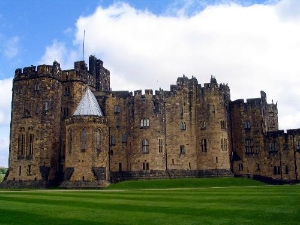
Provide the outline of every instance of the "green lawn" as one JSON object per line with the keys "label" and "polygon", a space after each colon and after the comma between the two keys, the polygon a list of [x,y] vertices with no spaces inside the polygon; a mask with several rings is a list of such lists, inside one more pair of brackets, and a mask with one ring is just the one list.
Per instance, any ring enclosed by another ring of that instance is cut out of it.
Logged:
{"label": "green lawn", "polygon": [[[140,181],[135,184],[137,188],[132,184],[118,184],[105,190],[38,190],[16,191],[0,191],[0,225],[23,224],[52,224],[73,224],[87,224],[91,225],[102,224],[154,224],[158,225],[165,224],[252,224],[299,224],[300,218],[300,185],[265,186],[258,183],[254,186],[251,180],[237,179],[234,186],[233,178],[227,179],[218,179],[189,179],[177,180],[178,183],[194,182],[196,185],[177,190],[175,183],[166,185],[167,181],[153,181],[154,182],[162,182],[166,186],[171,186],[175,189],[140,189],[146,182],[150,187],[152,181]],[[117,190],[116,186],[123,186],[122,190]],[[214,183],[215,185],[207,187],[209,183]],[[156,187],[162,187],[156,183]],[[226,187],[225,183],[229,183]]]}

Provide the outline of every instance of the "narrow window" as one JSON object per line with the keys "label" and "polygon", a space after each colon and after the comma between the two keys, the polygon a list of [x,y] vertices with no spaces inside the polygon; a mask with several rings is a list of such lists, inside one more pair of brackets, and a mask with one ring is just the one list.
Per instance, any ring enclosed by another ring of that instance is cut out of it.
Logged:
{"label": "narrow window", "polygon": [[86,150],[86,131],[84,128],[81,133],[81,150],[84,151]]}
{"label": "narrow window", "polygon": [[249,121],[245,121],[245,129],[250,129],[251,127],[251,125]]}
{"label": "narrow window", "polygon": [[44,111],[48,111],[49,109],[48,102],[45,102],[44,105]]}
{"label": "narrow window", "polygon": [[201,144],[202,152],[207,152],[207,139],[202,139]]}
{"label": "narrow window", "polygon": [[117,145],[116,144],[116,140],[115,136],[111,136],[110,141],[111,146]]}
{"label": "narrow window", "polygon": [[119,170],[121,173],[122,169],[122,163],[119,163]]}
{"label": "narrow window", "polygon": [[19,166],[19,176],[21,176],[22,170],[21,171],[21,166]]}
{"label": "narrow window", "polygon": [[27,171],[28,169],[27,173],[28,171],[27,175],[31,175],[31,165],[28,165],[28,168]]}
{"label": "narrow window", "polygon": [[289,174],[289,169],[287,165],[285,167],[285,174]]}
{"label": "narrow window", "polygon": [[218,163],[218,157],[216,157],[216,163]]}
{"label": "narrow window", "polygon": [[33,153],[33,148],[34,134],[29,134],[29,154],[32,155]]}
{"label": "narrow window", "polygon": [[205,130],[206,128],[206,121],[200,121],[200,128],[201,130]]}
{"label": "narrow window", "polygon": [[186,130],[186,126],[185,122],[181,121],[180,126],[181,131],[182,130]]}
{"label": "narrow window", "polygon": [[142,141],[142,153],[145,153],[143,154],[148,153],[149,153],[149,144],[148,140],[144,139]]}
{"label": "narrow window", "polygon": [[180,154],[185,154],[186,153],[185,146],[184,145],[180,145]]}
{"label": "narrow window", "polygon": [[159,153],[162,153],[163,151],[163,140],[161,139],[159,139]]}
{"label": "narrow window", "polygon": [[40,90],[39,83],[40,82],[35,82],[34,89],[35,91],[39,91]]}
{"label": "narrow window", "polygon": [[115,105],[114,108],[114,113],[116,114],[120,113],[120,106],[119,105]]}

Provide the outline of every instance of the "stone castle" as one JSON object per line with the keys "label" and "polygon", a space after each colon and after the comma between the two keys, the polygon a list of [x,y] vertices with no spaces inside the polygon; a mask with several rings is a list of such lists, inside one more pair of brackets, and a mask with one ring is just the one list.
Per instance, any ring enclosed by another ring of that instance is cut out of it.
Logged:
{"label": "stone castle", "polygon": [[277,104],[267,102],[266,94],[261,90],[260,98],[230,101],[230,88],[225,84],[218,84],[216,79],[212,76],[209,83],[199,84],[196,78],[179,77],[175,85],[171,85],[169,91],[161,90],[145,90],[144,95],[140,89],[133,92],[125,91],[112,91],[110,87],[110,71],[103,67],[103,62],[94,56],[89,56],[89,68],[84,61],[74,62],[74,69],[62,70],[59,63],[55,61],[52,65],[32,66],[16,70],[13,82],[9,160],[9,172],[2,184],[11,187],[46,187],[54,184],[63,187],[102,187],[114,182],[131,179],[144,179],[190,177],[243,176],[269,181],[288,182],[297,182],[300,164],[300,129],[283,131],[278,129],[278,117]]}

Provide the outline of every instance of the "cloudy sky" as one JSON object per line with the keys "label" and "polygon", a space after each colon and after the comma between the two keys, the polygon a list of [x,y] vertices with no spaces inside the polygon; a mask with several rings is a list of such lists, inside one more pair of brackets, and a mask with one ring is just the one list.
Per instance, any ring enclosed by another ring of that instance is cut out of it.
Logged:
{"label": "cloudy sky", "polygon": [[[87,0],[83,1],[63,0],[29,0],[0,1],[0,166],[8,166],[9,131],[12,81],[15,69],[32,65],[52,64],[55,59],[60,62],[63,69],[73,68],[73,61],[85,59],[91,54],[103,60],[105,67],[111,71],[111,86],[113,90],[163,89],[168,90],[170,85],[175,83],[176,79],[184,74],[189,77],[195,76],[201,84],[209,82],[210,76],[214,75],[220,83],[228,83],[231,89],[231,100],[259,97],[261,89],[267,93],[268,102],[278,102],[280,129],[292,129],[300,127],[300,54],[300,0],[294,0],[128,0],[119,1],[105,0]],[[85,53],[83,57],[82,45],[85,29]]]}

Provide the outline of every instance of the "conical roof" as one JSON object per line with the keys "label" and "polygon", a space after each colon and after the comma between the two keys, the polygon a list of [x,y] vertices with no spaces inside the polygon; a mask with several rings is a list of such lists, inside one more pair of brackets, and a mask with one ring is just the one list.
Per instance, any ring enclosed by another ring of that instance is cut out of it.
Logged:
{"label": "conical roof", "polygon": [[103,116],[103,114],[99,105],[94,95],[90,90],[91,89],[87,88],[86,92],[82,98],[73,115],[77,116],[78,115],[88,115]]}

